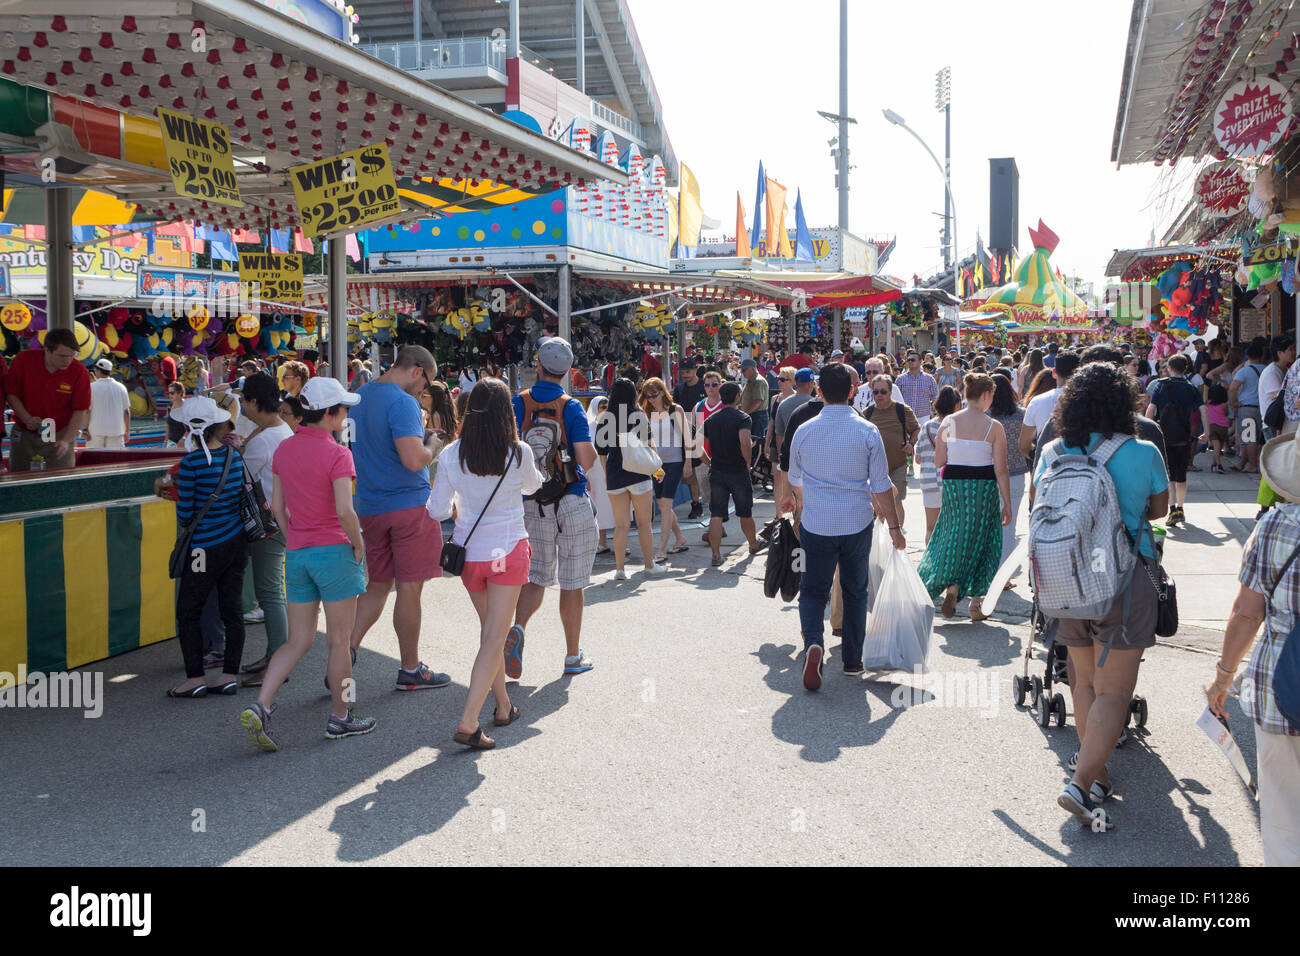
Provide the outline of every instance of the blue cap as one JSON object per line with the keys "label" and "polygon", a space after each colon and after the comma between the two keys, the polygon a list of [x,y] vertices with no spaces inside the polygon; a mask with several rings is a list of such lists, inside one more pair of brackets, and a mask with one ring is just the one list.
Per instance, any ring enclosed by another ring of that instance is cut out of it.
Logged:
{"label": "blue cap", "polygon": [[806,383],[816,381],[817,377],[810,368],[802,368],[796,371],[794,378],[796,383]]}

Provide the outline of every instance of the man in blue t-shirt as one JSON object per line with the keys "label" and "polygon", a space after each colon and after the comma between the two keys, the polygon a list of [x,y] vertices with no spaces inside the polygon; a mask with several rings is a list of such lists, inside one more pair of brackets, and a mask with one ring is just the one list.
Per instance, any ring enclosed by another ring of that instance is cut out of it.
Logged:
{"label": "man in blue t-shirt", "polygon": [[367,631],[379,620],[395,580],[397,588],[393,619],[401,656],[397,690],[415,690],[446,686],[451,677],[431,671],[418,657],[423,582],[441,575],[442,528],[426,511],[430,490],[428,468],[440,451],[441,441],[425,429],[422,409],[417,398],[437,375],[437,364],[426,348],[408,345],[401,348],[388,372],[358,389],[363,401],[350,408],[346,438],[352,449],[357,477],[354,488],[354,506],[362,527],[369,581],[366,592],[358,600],[351,642],[353,660]]}
{"label": "man in blue t-shirt", "polygon": [[[590,671],[593,665],[580,646],[584,588],[589,584],[599,535],[584,471],[596,463],[596,453],[586,414],[580,402],[566,395],[563,383],[573,364],[573,352],[567,340],[558,337],[542,340],[537,353],[537,384],[513,398],[516,420],[522,438],[540,414],[562,414],[565,447],[559,451],[574,463],[577,479],[558,502],[543,504],[525,497],[524,516],[531,552],[529,580],[520,593],[513,627],[506,638],[505,667],[507,676],[516,680],[521,674],[525,627],[542,602],[546,588],[558,583],[560,615],[566,638],[565,675]],[[526,408],[533,410],[526,421]]]}

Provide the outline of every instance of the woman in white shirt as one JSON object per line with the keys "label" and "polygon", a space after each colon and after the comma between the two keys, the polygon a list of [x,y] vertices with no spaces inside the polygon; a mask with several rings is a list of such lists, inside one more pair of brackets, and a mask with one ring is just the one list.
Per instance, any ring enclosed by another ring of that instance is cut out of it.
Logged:
{"label": "woman in white shirt", "polygon": [[528,580],[531,554],[524,522],[523,497],[540,489],[544,479],[536,467],[530,447],[519,440],[509,389],[498,379],[483,378],[472,388],[458,439],[444,448],[426,509],[435,520],[449,518],[455,504],[456,524],[451,541],[467,549],[462,581],[480,618],[480,647],[472,669],[465,707],[452,739],[474,749],[492,749],[496,742],[483,733],[478,718],[490,687],[496,702],[494,726],[507,726],[519,717],[519,708],[512,706],[506,689],[504,652],[521,588]]}
{"label": "woman in white shirt", "polygon": [[[262,686],[264,673],[272,656],[287,641],[288,633],[284,571],[286,540],[282,529],[278,534],[250,544],[249,553],[255,593],[265,616],[264,623],[267,640],[267,651],[260,659],[243,667],[245,687]],[[270,374],[260,373],[245,378],[241,404],[243,416],[257,426],[243,440],[241,451],[246,469],[253,479],[261,482],[267,502],[271,502],[273,489],[272,458],[280,443],[293,435],[293,431],[280,417],[281,398],[277,383]]]}

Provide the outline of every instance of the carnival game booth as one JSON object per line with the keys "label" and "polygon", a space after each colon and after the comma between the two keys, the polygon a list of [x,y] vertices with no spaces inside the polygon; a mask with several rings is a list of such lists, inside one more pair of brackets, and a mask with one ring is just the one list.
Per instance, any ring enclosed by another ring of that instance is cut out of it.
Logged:
{"label": "carnival game booth", "polygon": [[[346,237],[360,230],[428,215],[429,203],[404,194],[398,182],[422,188],[460,182],[459,196],[481,189],[545,193],[570,183],[627,182],[625,174],[353,49],[342,4],[337,9],[338,32],[326,32],[253,0],[104,4],[15,1],[0,5],[0,78],[10,84],[0,130],[0,166],[6,185],[43,189],[46,256],[45,310],[49,328],[75,329],[73,190],[91,188],[107,193],[159,224],[190,223],[222,234],[297,231],[316,241],[332,238],[327,256],[330,363],[335,376],[344,374],[346,362]],[[148,497],[164,462],[147,460],[8,478],[0,516],[0,563],[13,585],[0,600],[0,671],[82,664],[174,635],[173,589],[164,575],[176,525],[171,503]],[[260,337],[264,315],[254,317]]]}

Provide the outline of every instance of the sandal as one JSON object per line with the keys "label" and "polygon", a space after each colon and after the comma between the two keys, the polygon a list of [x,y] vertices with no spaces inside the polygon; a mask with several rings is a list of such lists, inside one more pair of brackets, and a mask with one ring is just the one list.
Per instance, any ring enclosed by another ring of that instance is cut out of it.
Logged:
{"label": "sandal", "polygon": [[167,689],[166,696],[170,698],[177,698],[196,699],[206,697],[208,693],[208,688],[205,684],[201,684],[187,691],[178,691],[174,688]]}
{"label": "sandal", "polygon": [[958,601],[956,585],[952,585],[946,591],[944,600],[941,609],[941,613],[944,618],[949,619],[953,618],[955,614],[956,605]]}
{"label": "sandal", "polygon": [[989,616],[982,611],[982,601],[978,599],[973,599],[968,606],[968,612],[970,620],[976,622],[987,620]]}
{"label": "sandal", "polygon": [[668,555],[673,555],[685,553],[689,550],[689,546],[685,544],[682,544],[670,549],[665,553]]}
{"label": "sandal", "polygon": [[484,736],[481,726],[471,733],[457,732],[453,735],[453,741],[476,750],[487,750],[495,748],[495,741]]}
{"label": "sandal", "polygon": [[256,674],[266,669],[269,665],[269,656],[265,656],[259,660],[242,667],[241,673],[248,674]]}
{"label": "sandal", "polygon": [[516,706],[512,706],[508,718],[504,720],[499,719],[494,715],[494,726],[501,727],[507,726],[511,724],[520,717],[520,709]]}

